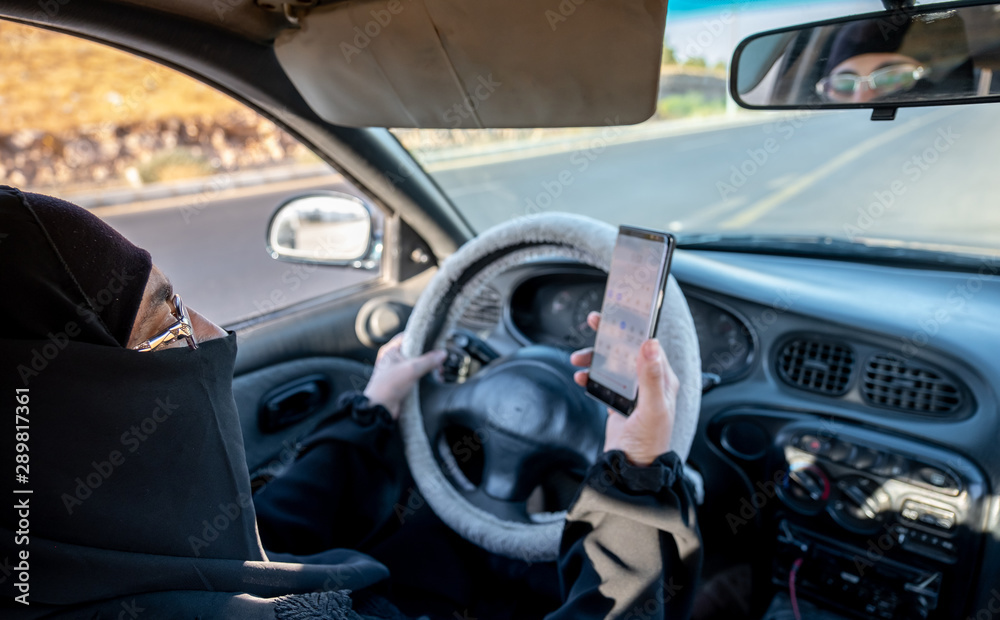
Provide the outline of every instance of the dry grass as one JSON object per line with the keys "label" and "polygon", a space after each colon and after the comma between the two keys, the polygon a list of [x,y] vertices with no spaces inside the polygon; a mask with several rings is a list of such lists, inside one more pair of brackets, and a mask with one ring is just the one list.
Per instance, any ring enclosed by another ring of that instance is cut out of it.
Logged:
{"label": "dry grass", "polygon": [[112,48],[73,37],[6,22],[0,22],[0,135],[27,129],[55,133],[82,127],[111,123],[119,125],[170,118],[219,117],[228,113],[245,109],[237,102],[177,72]]}

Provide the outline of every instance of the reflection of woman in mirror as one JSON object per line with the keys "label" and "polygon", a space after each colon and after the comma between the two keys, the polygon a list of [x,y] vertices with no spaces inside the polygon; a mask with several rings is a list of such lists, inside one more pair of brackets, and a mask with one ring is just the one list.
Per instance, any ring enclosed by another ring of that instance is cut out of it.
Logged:
{"label": "reflection of woman in mirror", "polygon": [[905,93],[911,98],[934,98],[972,95],[975,91],[972,66],[963,22],[956,13],[920,16],[896,25],[885,19],[875,19],[850,23],[842,27],[835,35],[826,64],[825,76],[816,85],[816,93],[828,101],[839,103],[862,103],[892,99]]}

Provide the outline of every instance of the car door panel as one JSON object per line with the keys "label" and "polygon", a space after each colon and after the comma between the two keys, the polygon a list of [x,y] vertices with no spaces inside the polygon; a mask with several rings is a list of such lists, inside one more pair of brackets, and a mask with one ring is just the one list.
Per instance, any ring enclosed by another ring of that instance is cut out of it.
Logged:
{"label": "car door panel", "polygon": [[[338,397],[345,392],[363,388],[371,372],[371,366],[359,361],[335,357],[307,357],[268,366],[235,378],[233,386],[234,396],[239,411],[248,467],[251,473],[272,472],[289,463],[294,455],[296,442],[316,426],[321,419],[333,412]],[[326,382],[326,392],[315,406],[310,408],[307,416],[270,432],[261,428],[261,421],[269,401],[281,395],[276,393],[287,387],[294,391],[303,379]]]}
{"label": "car door panel", "polygon": [[[404,314],[397,331],[405,325],[405,317],[435,270],[430,269],[404,282],[367,287],[353,294],[328,301],[316,300],[276,314],[254,324],[236,326],[239,345],[233,389],[240,416],[249,470],[266,477],[271,468],[286,465],[294,454],[295,443],[332,411],[338,396],[347,391],[363,389],[370,374],[379,342],[388,340],[394,332],[371,334],[365,320],[378,305],[391,304]],[[294,390],[296,383],[318,375],[326,379],[329,393],[323,398],[321,404],[302,418],[273,432],[262,432],[259,419],[265,396],[272,396],[284,386]]]}

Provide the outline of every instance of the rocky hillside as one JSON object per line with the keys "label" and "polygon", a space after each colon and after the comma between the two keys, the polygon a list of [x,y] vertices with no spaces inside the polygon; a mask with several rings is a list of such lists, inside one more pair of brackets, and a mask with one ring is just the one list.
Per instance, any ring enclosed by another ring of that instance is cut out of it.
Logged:
{"label": "rocky hillside", "polygon": [[120,51],[69,36],[0,21],[0,181],[29,189],[68,189],[92,186],[138,184],[310,159],[312,155],[274,125],[238,103],[180,73]]}

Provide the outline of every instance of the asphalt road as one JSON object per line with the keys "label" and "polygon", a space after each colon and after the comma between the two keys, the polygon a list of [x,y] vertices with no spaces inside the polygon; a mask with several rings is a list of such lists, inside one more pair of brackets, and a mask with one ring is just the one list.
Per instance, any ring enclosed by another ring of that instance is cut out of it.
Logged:
{"label": "asphalt road", "polygon": [[[995,201],[994,152],[1000,132],[999,106],[963,106],[959,107],[901,110],[895,122],[870,122],[866,112],[848,111],[819,116],[782,115],[767,123],[605,147],[595,138],[590,149],[439,173],[439,181],[478,228],[492,225],[515,215],[547,210],[571,211],[607,220],[686,232],[718,232],[728,234],[777,233],[902,238],[932,242],[997,246],[1000,229],[1000,210],[989,208]],[[877,191],[889,207],[872,207],[878,200]]]}
{"label": "asphalt road", "polygon": [[317,189],[341,191],[351,193],[355,190],[338,175],[332,173],[330,179],[309,183],[287,183],[294,188],[254,188],[248,195],[151,210],[136,209],[119,215],[104,215],[116,208],[96,210],[105,220],[131,240],[150,252],[156,265],[166,273],[187,305],[220,324],[260,316],[276,309],[373,278],[375,272],[339,267],[325,267],[276,261],[266,252],[265,237],[270,217],[282,202],[302,192]]}
{"label": "asphalt road", "polygon": [[[767,122],[702,132],[642,139],[622,134],[611,144],[599,136],[564,151],[526,157],[531,151],[460,168],[453,163],[433,174],[478,230],[518,215],[544,211],[572,211],[606,220],[684,232],[767,233],[896,238],[968,246],[997,247],[1000,240],[1000,209],[996,209],[994,156],[1000,135],[1000,106],[982,105],[902,110],[894,122],[871,122],[864,111],[818,115],[774,114]],[[344,268],[317,268],[273,261],[264,250],[264,234],[269,216],[282,200],[303,190],[299,187],[268,187],[246,196],[204,202],[196,207],[173,207],[104,215],[111,224],[151,252],[189,305],[224,323],[368,279],[373,274]],[[351,191],[336,176],[313,187]]]}

